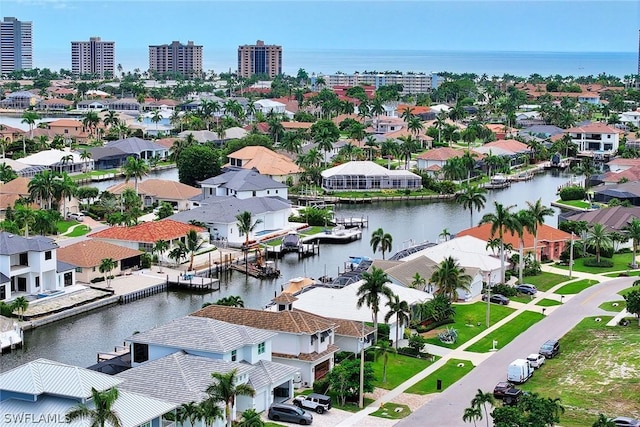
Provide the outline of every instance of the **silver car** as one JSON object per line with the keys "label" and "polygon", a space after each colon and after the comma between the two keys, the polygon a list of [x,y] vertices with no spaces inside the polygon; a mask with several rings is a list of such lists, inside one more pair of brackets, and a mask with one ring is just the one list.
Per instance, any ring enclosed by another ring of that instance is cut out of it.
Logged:
{"label": "silver car", "polygon": [[308,412],[294,405],[273,403],[270,407],[268,413],[268,417],[270,420],[277,421],[291,422],[298,423],[302,425],[310,425],[313,420],[313,416]]}

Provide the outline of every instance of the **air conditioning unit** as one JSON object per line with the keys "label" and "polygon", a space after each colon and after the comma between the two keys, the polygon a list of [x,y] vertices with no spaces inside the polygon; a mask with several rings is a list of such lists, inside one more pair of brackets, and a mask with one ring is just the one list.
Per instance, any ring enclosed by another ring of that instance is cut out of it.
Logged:
{"label": "air conditioning unit", "polygon": [[298,389],[302,388],[302,378],[300,372],[296,372],[294,375],[293,383],[294,389]]}

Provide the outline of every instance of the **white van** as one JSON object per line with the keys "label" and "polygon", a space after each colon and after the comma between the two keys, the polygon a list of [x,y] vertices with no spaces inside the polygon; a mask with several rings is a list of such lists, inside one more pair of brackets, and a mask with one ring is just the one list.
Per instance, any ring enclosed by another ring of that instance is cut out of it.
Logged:
{"label": "white van", "polygon": [[533,375],[534,369],[529,363],[526,359],[517,359],[511,363],[508,368],[507,381],[518,384],[526,382],[529,378]]}

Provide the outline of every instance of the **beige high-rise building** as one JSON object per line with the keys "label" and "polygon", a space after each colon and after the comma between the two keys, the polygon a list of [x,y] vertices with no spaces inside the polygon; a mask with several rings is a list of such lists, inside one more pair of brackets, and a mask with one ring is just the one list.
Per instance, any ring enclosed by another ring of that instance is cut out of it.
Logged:
{"label": "beige high-rise building", "polygon": [[263,41],[258,40],[255,45],[244,45],[238,47],[238,74],[242,77],[247,78],[255,74],[267,74],[271,79],[282,73],[282,46],[274,45],[265,45]]}
{"label": "beige high-rise building", "polygon": [[0,74],[9,73],[13,71],[24,70],[30,70],[32,67],[33,56],[32,43],[32,22],[28,21],[20,21],[13,17],[4,17],[4,19],[0,24]]}
{"label": "beige high-rise building", "polygon": [[71,42],[71,70],[74,75],[92,74],[104,78],[106,74],[115,75],[115,42],[111,41],[102,41],[100,37],[91,37],[89,41],[79,41]]}
{"label": "beige high-rise building", "polygon": [[149,45],[149,70],[157,72],[161,74],[166,73],[178,73],[187,78],[202,77],[203,66],[202,65],[202,57],[203,45],[195,45],[193,41],[189,41],[186,45],[174,40],[171,44],[157,45]]}

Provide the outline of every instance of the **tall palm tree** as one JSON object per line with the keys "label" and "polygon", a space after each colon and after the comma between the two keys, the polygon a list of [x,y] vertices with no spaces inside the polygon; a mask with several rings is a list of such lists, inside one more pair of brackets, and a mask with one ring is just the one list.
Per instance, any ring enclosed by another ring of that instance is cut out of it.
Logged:
{"label": "tall palm tree", "polygon": [[20,320],[24,319],[23,318],[24,313],[27,309],[29,305],[28,301],[24,296],[20,296],[13,300],[11,304],[11,311],[13,312],[18,311]]}
{"label": "tall palm tree", "polygon": [[63,215],[67,216],[67,211],[66,206],[67,200],[71,201],[71,198],[76,194],[78,187],[76,183],[68,174],[64,173],[60,176],[56,177],[53,183],[53,192],[54,198],[59,202],[61,199],[63,202]]}
{"label": "tall palm tree", "polygon": [[501,274],[501,283],[505,283],[505,255],[504,232],[510,232],[513,236],[518,226],[517,220],[511,211],[516,205],[506,206],[494,201],[495,212],[484,215],[479,224],[491,223],[491,237],[493,238],[497,234],[500,241]]}
{"label": "tall palm tree", "polygon": [[484,208],[486,201],[485,193],[486,195],[486,188],[474,186],[466,185],[462,187],[462,191],[456,194],[455,201],[466,209],[470,210],[470,227],[473,227],[473,210],[479,211]]}
{"label": "tall palm tree", "polygon": [[80,154],[80,159],[84,161],[85,167],[84,165],[85,171],[88,171],[88,161],[92,158],[92,154],[87,149],[83,149]]}
{"label": "tall palm tree", "polygon": [[255,230],[256,226],[263,222],[262,219],[257,218],[254,222],[250,211],[244,211],[236,216],[239,234],[245,234],[245,242],[243,246],[244,255],[245,261],[245,269],[247,275],[248,273],[248,258],[249,242],[250,234]]}
{"label": "tall palm tree", "polygon": [[145,160],[136,158],[132,156],[129,157],[127,157],[126,161],[122,168],[125,174],[125,182],[128,182],[131,177],[134,177],[135,192],[138,196],[138,180],[149,173],[149,166]]}
{"label": "tall palm tree", "polygon": [[411,283],[410,287],[414,289],[423,289],[427,282],[427,280],[423,277],[422,277],[417,271],[412,278],[413,279]]}
{"label": "tall palm tree", "polygon": [[159,255],[158,259],[158,263],[160,270],[161,273],[162,271],[162,256],[169,248],[169,242],[161,239],[155,242],[153,248],[153,252],[158,253]]}
{"label": "tall palm tree", "polygon": [[154,124],[155,122],[156,138],[158,135],[158,123],[162,121],[163,119],[162,113],[160,109],[156,109],[151,113],[151,117],[150,119]]}
{"label": "tall palm tree", "polygon": [[391,234],[385,233],[382,228],[379,228],[373,232],[371,237],[370,244],[375,254],[379,248],[382,253],[383,259],[385,259],[385,252],[392,250],[392,243],[393,239]]}
{"label": "tall palm tree", "polygon": [[534,256],[537,262],[539,260],[538,255],[537,247],[538,241],[538,227],[544,224],[544,220],[546,216],[550,216],[554,214],[554,210],[542,204],[541,199],[539,199],[534,203],[527,201],[528,210],[533,220],[533,229],[532,233],[534,236]]}
{"label": "tall palm tree", "polygon": [[109,289],[111,286],[111,271],[116,268],[118,262],[111,258],[105,258],[101,260],[99,268],[100,273],[105,274],[106,272],[106,276],[107,286]]}
{"label": "tall palm tree", "polygon": [[192,271],[195,254],[199,249],[203,246],[204,242],[198,235],[197,231],[193,229],[188,231],[186,238],[186,247],[190,254],[190,260],[189,271]]}
{"label": "tall palm tree", "polygon": [[211,374],[214,381],[206,390],[213,401],[221,402],[225,404],[225,414],[227,427],[231,427],[235,417],[233,411],[237,396],[255,396],[255,390],[250,384],[242,383],[238,383],[237,370],[233,368],[230,372],[224,373],[215,372]]}
{"label": "tall palm tree", "polygon": [[39,200],[41,208],[45,199],[47,202],[47,209],[51,209],[54,192],[54,183],[57,176],[53,171],[46,170],[35,175],[28,183],[28,189],[30,196],[33,200]]}
{"label": "tall palm tree", "polygon": [[168,257],[173,260],[176,261],[176,267],[179,267],[181,260],[186,256],[188,252],[187,251],[186,246],[183,242],[179,241],[178,242],[170,252],[169,251]]}
{"label": "tall palm tree", "polygon": [[90,136],[93,136],[93,133],[99,124],[101,120],[97,112],[93,111],[89,111],[85,113],[82,121],[83,126],[87,128],[89,131]]}
{"label": "tall palm tree", "polygon": [[401,300],[397,294],[393,294],[389,300],[386,305],[389,309],[384,319],[387,324],[394,315],[396,318],[396,338],[394,339],[395,345],[396,350],[398,350],[399,340],[399,330],[400,324],[408,325],[410,318],[410,308],[407,302],[403,300]]}
{"label": "tall palm tree", "polygon": [[444,295],[453,301],[457,300],[457,294],[458,288],[468,292],[472,279],[471,275],[466,274],[465,268],[461,267],[451,255],[443,260],[432,274],[430,282],[436,285],[437,289],[436,293]]}
{"label": "tall palm tree", "polygon": [[474,426],[477,426],[476,420],[480,420],[483,418],[481,409],[473,407],[467,407],[469,408],[465,408],[462,419],[464,422],[468,422],[472,421],[474,424]]}
{"label": "tall palm tree", "polygon": [[487,404],[494,405],[494,398],[492,393],[488,392],[484,392],[479,388],[471,402],[471,406],[482,410],[483,408],[485,414],[485,418],[487,422],[487,427],[489,427],[489,415],[487,407]]}
{"label": "tall palm tree", "polygon": [[36,121],[40,119],[40,116],[34,111],[26,111],[22,114],[21,118],[22,117],[21,123],[27,124],[29,127],[29,138],[33,140],[33,130],[35,126],[36,122]]}
{"label": "tall palm tree", "polygon": [[27,206],[21,205],[16,205],[14,213],[13,213],[16,223],[20,229],[24,229],[25,237],[29,237],[29,227],[34,225],[36,221],[36,211]]}
{"label": "tall palm tree", "polygon": [[113,409],[113,405],[119,396],[118,389],[114,387],[104,391],[99,391],[92,387],[91,390],[91,398],[92,406],[85,403],[80,403],[70,409],[66,414],[66,416],[69,422],[87,419],[92,427],[122,427],[123,423],[117,412]]}
{"label": "tall palm tree", "polygon": [[585,242],[587,246],[595,249],[596,253],[596,263],[600,263],[601,250],[611,248],[613,244],[610,233],[606,229],[604,225],[599,223],[594,223],[588,232]]}
{"label": "tall palm tree", "polygon": [[219,405],[219,402],[212,398],[202,400],[198,406],[198,414],[200,418],[204,423],[204,426],[208,427],[214,425],[217,419],[223,419],[224,415],[224,411],[222,409]]}
{"label": "tall palm tree", "polygon": [[632,240],[633,253],[632,264],[632,268],[637,268],[638,266],[636,259],[637,252],[640,239],[640,220],[634,217],[623,229],[626,234],[628,238]]}
{"label": "tall palm tree", "polygon": [[535,220],[532,216],[530,211],[526,210],[520,210],[514,214],[517,225],[516,232],[519,238],[519,257],[518,261],[519,279],[519,283],[523,283],[524,257],[524,239],[527,232],[534,235]]}
{"label": "tall palm tree", "polygon": [[357,308],[361,308],[364,304],[371,309],[375,335],[377,341],[378,319],[378,315],[382,296],[386,296],[390,300],[392,296],[392,290],[386,285],[389,281],[387,274],[383,270],[373,266],[371,272],[364,272],[362,275],[363,282],[360,286],[357,292],[358,299],[357,302]]}

